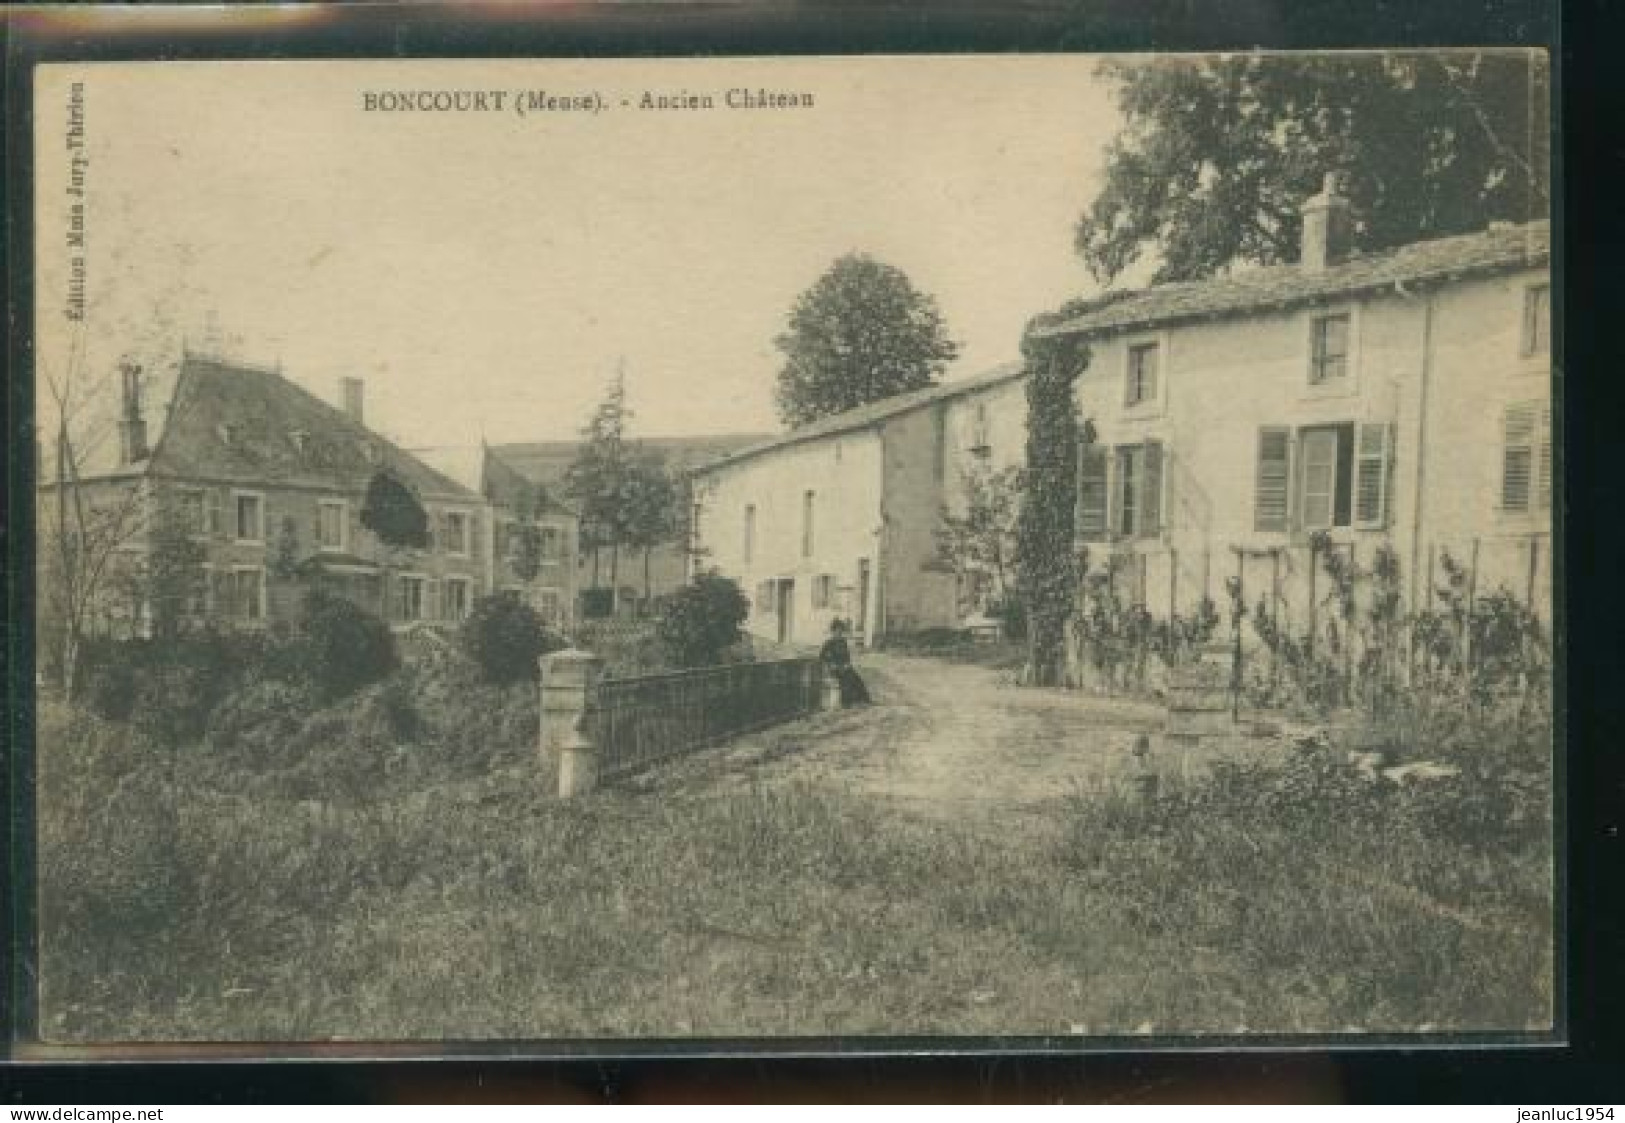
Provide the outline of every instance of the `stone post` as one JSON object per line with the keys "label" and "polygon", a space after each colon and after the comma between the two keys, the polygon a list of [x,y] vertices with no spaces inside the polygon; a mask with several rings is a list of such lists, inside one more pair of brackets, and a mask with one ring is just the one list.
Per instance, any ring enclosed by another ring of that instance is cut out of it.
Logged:
{"label": "stone post", "polygon": [[839,680],[833,670],[825,667],[821,661],[815,664],[816,672],[820,675],[822,684],[822,708],[827,711],[839,710],[841,706],[841,694]]}
{"label": "stone post", "polygon": [[598,773],[597,747],[592,743],[590,720],[597,704],[597,687],[603,673],[603,660],[591,653],[571,648],[541,657],[541,713],[540,746],[542,753],[556,753],[558,762],[558,793],[561,798],[571,798],[592,791],[597,785]]}

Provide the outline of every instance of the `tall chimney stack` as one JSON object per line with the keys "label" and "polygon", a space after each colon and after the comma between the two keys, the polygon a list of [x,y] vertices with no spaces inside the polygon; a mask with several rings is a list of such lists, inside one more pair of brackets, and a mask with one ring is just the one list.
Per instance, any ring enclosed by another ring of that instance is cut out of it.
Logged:
{"label": "tall chimney stack", "polygon": [[1318,271],[1344,260],[1350,252],[1353,232],[1349,201],[1340,193],[1339,176],[1335,173],[1327,173],[1324,178],[1322,191],[1305,202],[1302,209],[1302,235],[1299,266],[1306,271]]}
{"label": "tall chimney stack", "polygon": [[132,361],[126,360],[120,364],[121,382],[121,406],[118,425],[122,462],[128,464],[144,459],[148,456],[147,436],[142,404],[142,368]]}
{"label": "tall chimney stack", "polygon": [[364,383],[362,379],[353,377],[343,377],[342,385],[343,410],[357,425],[364,425]]}

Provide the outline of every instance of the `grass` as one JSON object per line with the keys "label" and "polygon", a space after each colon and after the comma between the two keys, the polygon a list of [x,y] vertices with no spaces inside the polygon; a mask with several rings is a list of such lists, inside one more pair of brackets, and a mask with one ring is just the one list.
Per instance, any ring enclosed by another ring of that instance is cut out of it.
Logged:
{"label": "grass", "polygon": [[1250,778],[1143,804],[1114,791],[1079,793],[1013,830],[915,819],[883,802],[830,787],[683,785],[674,790],[613,790],[561,804],[532,760],[510,754],[474,776],[405,770],[320,800],[263,780],[253,760],[197,769],[118,726],[58,712],[47,715],[40,777],[43,1031],[51,1041],[571,1038],[869,1034],[1061,1034],[1539,1028],[1550,1023],[1552,952],[1549,847],[1540,831],[1445,830],[1437,807],[1331,799],[1332,789],[1300,790]]}

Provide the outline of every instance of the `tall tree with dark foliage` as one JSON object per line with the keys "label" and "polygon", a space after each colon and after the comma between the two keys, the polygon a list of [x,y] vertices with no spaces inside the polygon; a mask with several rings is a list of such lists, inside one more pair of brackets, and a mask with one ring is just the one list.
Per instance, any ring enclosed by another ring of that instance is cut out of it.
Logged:
{"label": "tall tree with dark foliage", "polygon": [[1157,282],[1199,279],[1240,263],[1271,264],[1295,261],[1299,243],[1301,202],[1318,190],[1326,174],[1336,172],[1351,203],[1356,250],[1368,251],[1483,229],[1490,221],[1531,221],[1549,211],[1549,63],[1536,51],[1459,51],[1298,56],[1229,55],[1187,60],[1107,61],[1102,73],[1119,80],[1118,101],[1126,123],[1107,153],[1105,185],[1078,226],[1075,246],[1097,279],[1107,284],[1152,252]]}
{"label": "tall tree with dark foliage", "polygon": [[901,270],[863,254],[849,254],[838,259],[796,302],[790,314],[788,330],[775,340],[786,360],[779,376],[776,398],[782,420],[789,426],[801,426],[823,417],[931,385],[958,353],[934,299],[918,290]]}

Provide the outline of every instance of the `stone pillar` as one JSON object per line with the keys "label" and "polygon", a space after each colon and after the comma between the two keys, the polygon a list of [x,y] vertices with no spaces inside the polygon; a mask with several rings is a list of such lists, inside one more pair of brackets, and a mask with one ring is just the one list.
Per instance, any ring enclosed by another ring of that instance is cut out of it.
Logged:
{"label": "stone pillar", "polygon": [[839,710],[841,706],[841,697],[839,680],[833,670],[824,667],[821,662],[815,665],[822,681],[822,708],[827,711]]}
{"label": "stone pillar", "polygon": [[598,684],[603,674],[603,660],[591,653],[571,648],[543,656],[540,660],[541,676],[541,714],[540,747],[542,752],[557,754],[560,798],[569,798],[588,793],[596,787],[598,778],[597,750],[592,741],[590,719],[596,708]]}

